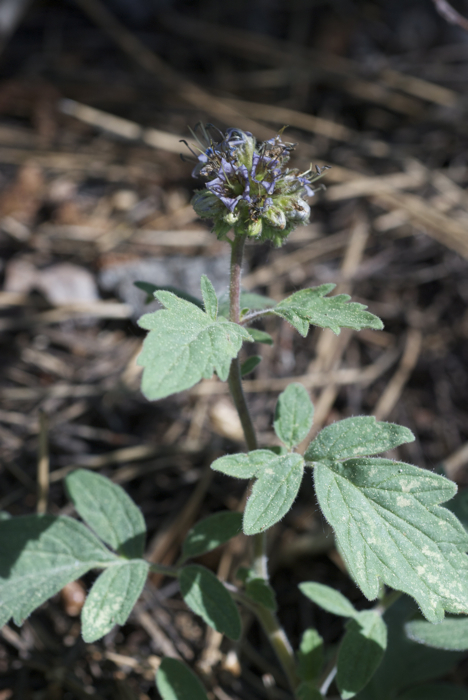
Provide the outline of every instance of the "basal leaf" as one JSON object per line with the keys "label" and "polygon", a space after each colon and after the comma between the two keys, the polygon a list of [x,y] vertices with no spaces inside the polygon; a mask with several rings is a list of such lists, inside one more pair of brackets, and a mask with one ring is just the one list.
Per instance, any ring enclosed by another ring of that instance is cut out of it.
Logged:
{"label": "basal leaf", "polygon": [[315,629],[311,628],[306,630],[303,634],[298,654],[298,674],[302,680],[312,682],[316,680],[319,675],[322,668],[324,659],[323,648],[323,639]]}
{"label": "basal leaf", "polygon": [[264,331],[254,328],[248,327],[246,329],[253,341],[260,343],[269,345],[273,345],[273,339],[270,334],[269,334]]}
{"label": "basal leaf", "polygon": [[197,306],[204,311],[204,305],[202,301],[181,289],[170,285],[159,286],[151,283],[141,281],[137,281],[132,284],[136,287],[147,293],[146,304],[155,300],[155,292],[160,291],[168,291],[185,300]]}
{"label": "basal leaf", "polygon": [[405,631],[409,639],[424,645],[438,649],[457,651],[463,651],[468,650],[468,617],[452,617],[444,619],[441,623],[434,625],[424,620],[413,620],[405,624]]}
{"label": "basal leaf", "polygon": [[243,528],[245,534],[252,535],[264,531],[280,520],[290,509],[297,495],[302,481],[304,464],[302,456],[294,453],[283,456],[277,456],[266,450],[269,455],[268,461],[264,463],[262,471],[256,473],[257,479],[252,489],[244,511]]}
{"label": "basal leaf", "polygon": [[241,629],[241,622],[238,610],[232,598],[224,586],[212,572],[200,565],[189,565],[181,569],[179,573],[179,581],[182,596],[190,609],[201,617],[209,625],[217,631],[226,635],[231,639],[236,640],[240,637]]}
{"label": "basal leaf", "polygon": [[87,527],[77,521],[64,516],[40,515],[31,515],[12,518],[0,523],[0,616],[3,620],[7,609],[19,625],[35,609],[59,591],[68,583],[78,578],[91,569],[118,561],[117,557],[104,546]]}
{"label": "basal leaf", "polygon": [[340,646],[337,663],[337,675],[336,679],[342,700],[347,700],[353,697],[366,686],[380,664],[387,645],[387,628],[379,613],[372,611],[363,611],[347,622],[345,635]]}
{"label": "basal leaf", "polygon": [[99,639],[105,635],[116,625],[124,625],[128,618],[143,589],[148,574],[149,564],[142,560],[134,560],[110,567],[100,575],[94,583],[87,597],[81,613],[82,629],[82,635],[85,642],[90,643]]}
{"label": "basal leaf", "polygon": [[251,356],[244,361],[241,366],[241,375],[242,377],[246,376],[252,372],[260,363],[263,357],[256,355]]}
{"label": "basal leaf", "polygon": [[103,541],[124,556],[131,558],[142,557],[144,552],[146,528],[143,516],[140,510],[133,501],[123,489],[106,478],[90,470],[80,469],[69,474],[66,478],[66,485],[69,496],[82,519],[86,522]]}
{"label": "basal leaf", "polygon": [[321,608],[335,615],[352,618],[359,614],[358,612],[347,598],[338,591],[326,585],[315,582],[306,582],[299,584],[300,591]]}
{"label": "basal leaf", "polygon": [[213,321],[216,321],[218,313],[218,301],[215,290],[210,280],[206,275],[202,275],[201,280],[201,288],[204,305],[204,310]]}
{"label": "basal leaf", "polygon": [[312,425],[313,419],[314,408],[308,393],[304,386],[298,383],[291,383],[279,396],[276,408],[274,424],[274,428],[277,436],[287,447],[292,448],[300,443],[307,435]]}
{"label": "basal leaf", "polygon": [[383,422],[377,422],[374,416],[345,418],[324,428],[310,444],[305,454],[305,459],[312,462],[326,460],[338,461],[360,456],[374,455],[394,448],[402,444],[414,441],[414,436],[409,429],[395,424]]}
{"label": "basal leaf", "polygon": [[357,459],[339,463],[318,463],[315,469],[315,485],[320,507],[335,531],[340,550],[353,577],[368,599],[377,598],[380,581],[415,598],[426,618],[432,622],[441,622],[445,612],[468,612],[468,559],[464,553],[468,548],[468,537],[453,513],[437,505],[453,497],[457,487],[445,478],[413,466],[384,459]]}
{"label": "basal leaf", "polygon": [[149,400],[156,400],[191,387],[203,378],[210,378],[215,370],[222,381],[227,379],[232,358],[237,356],[243,341],[249,341],[253,339],[246,330],[239,325],[221,318],[214,320],[206,313],[193,304],[179,298],[170,292],[156,292],[157,299],[164,305],[164,309],[143,316],[139,321],[139,325],[150,332],[146,338],[137,363],[143,367],[142,391]]}
{"label": "basal leaf", "polygon": [[212,550],[239,534],[242,530],[242,513],[227,511],[223,511],[211,515],[197,523],[188,533],[182,547],[182,554],[184,559],[191,557],[197,557],[204,553]]}
{"label": "basal leaf", "polygon": [[156,675],[156,686],[163,700],[208,700],[206,693],[199,679],[184,663],[172,658],[167,657],[162,660]]}
{"label": "basal leaf", "polygon": [[406,691],[403,695],[398,696],[398,700],[468,700],[468,690],[462,687],[446,683],[438,683],[436,684],[429,684],[416,687]]}
{"label": "basal leaf", "polygon": [[256,602],[271,610],[276,611],[277,607],[275,592],[269,584],[262,578],[250,578],[247,582],[245,588],[245,592],[247,596]]}
{"label": "basal leaf", "polygon": [[325,296],[337,286],[333,284],[325,284],[318,287],[301,290],[280,302],[272,309],[272,313],[280,316],[290,323],[305,337],[308,333],[309,325],[313,325],[323,328],[330,328],[334,333],[339,334],[341,328],[350,328],[356,330],[360,330],[364,328],[382,329],[383,325],[380,319],[366,310],[367,307],[362,304],[350,301],[349,295],[342,294],[331,297]]}

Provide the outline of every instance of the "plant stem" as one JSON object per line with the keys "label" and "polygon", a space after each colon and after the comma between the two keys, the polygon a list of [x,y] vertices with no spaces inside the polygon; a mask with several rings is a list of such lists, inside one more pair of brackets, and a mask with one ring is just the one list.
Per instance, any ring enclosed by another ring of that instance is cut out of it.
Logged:
{"label": "plant stem", "polygon": [[[257,617],[273,647],[287,677],[293,691],[297,688],[299,681],[296,671],[296,664],[293,650],[286,635],[273,611],[259,604],[250,607]],[[257,449],[257,440],[255,430],[243,389],[239,360],[236,358],[232,361],[229,376],[229,386],[232,397],[241,422],[248,450],[251,451]],[[230,321],[240,325],[240,299],[242,262],[246,236],[236,236],[232,242],[231,249],[230,292]],[[253,536],[254,551],[252,566],[256,575],[268,581],[266,549],[266,533],[259,533]]]}

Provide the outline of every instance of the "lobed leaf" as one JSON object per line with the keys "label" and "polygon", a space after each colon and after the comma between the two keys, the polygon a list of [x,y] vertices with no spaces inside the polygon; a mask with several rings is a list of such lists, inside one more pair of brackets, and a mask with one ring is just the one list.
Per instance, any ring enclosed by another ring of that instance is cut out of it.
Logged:
{"label": "lobed leaf", "polygon": [[342,294],[331,297],[325,296],[337,286],[333,284],[325,284],[318,287],[301,290],[280,302],[272,309],[273,313],[283,318],[293,325],[301,335],[306,336],[310,325],[331,329],[335,334],[339,334],[341,328],[350,328],[356,330],[367,328],[381,330],[384,326],[379,318],[367,311],[365,305],[350,301],[350,295]]}
{"label": "lobed leaf", "polygon": [[245,454],[228,455],[215,460],[210,468],[238,478],[257,478],[254,485],[244,511],[243,525],[244,533],[248,535],[256,534],[270,527],[280,520],[290,509],[296,497],[302,481],[304,461],[301,455],[297,454],[276,455],[270,450],[256,450]]}
{"label": "lobed leaf", "polygon": [[231,639],[236,640],[240,637],[241,629],[241,622],[238,610],[232,598],[224,586],[213,573],[204,567],[197,565],[189,565],[179,571],[179,580],[181,593],[188,607],[197,614],[209,625],[217,631],[226,635]]}
{"label": "lobed leaf", "polygon": [[407,637],[413,641],[432,648],[456,651],[463,651],[468,650],[468,617],[445,618],[441,623],[434,625],[424,620],[413,620],[405,624],[405,630]]}
{"label": "lobed leaf", "polygon": [[379,613],[372,611],[362,611],[346,623],[346,631],[339,649],[337,664],[337,684],[342,700],[347,700],[353,697],[366,686],[381,663],[387,644],[387,628]]}
{"label": "lobed leaf", "polygon": [[146,528],[143,516],[140,510],[124,490],[105,477],[89,470],[79,469],[69,474],[66,478],[66,486],[68,494],[78,513],[81,517],[105,543],[127,558],[137,558],[143,556],[146,536]]}
{"label": "lobed leaf", "polygon": [[298,674],[302,680],[312,682],[316,680],[319,675],[322,668],[324,659],[323,648],[323,639],[315,629],[309,628],[303,633],[298,654]]}
{"label": "lobed leaf", "polygon": [[239,534],[242,530],[242,513],[227,511],[223,511],[211,515],[196,524],[188,533],[182,547],[182,554],[184,559],[191,557],[195,557],[212,550]]}
{"label": "lobed leaf", "polygon": [[332,424],[324,428],[310,444],[305,454],[305,459],[312,462],[327,460],[338,461],[360,456],[375,455],[394,448],[402,444],[415,441],[414,435],[408,428],[391,423],[379,422],[372,416],[361,416],[348,418]]}
{"label": "lobed leaf", "polygon": [[144,342],[142,351],[137,362],[144,368],[142,382],[142,391],[149,400],[156,400],[191,387],[203,378],[210,378],[215,370],[222,382],[227,379],[232,358],[237,356],[243,341],[252,341],[251,335],[239,325],[220,318],[216,320],[193,304],[179,298],[172,293],[161,291],[155,295],[165,308],[156,312],[144,315],[138,322],[141,327],[150,331]]}
{"label": "lobed leaf", "polygon": [[163,700],[208,700],[206,693],[198,677],[183,663],[175,659],[166,657],[162,661],[156,675],[156,686]]}
{"label": "lobed leaf", "polygon": [[312,425],[313,420],[314,408],[308,393],[304,386],[298,383],[291,383],[279,396],[276,408],[274,424],[274,428],[277,436],[288,448],[292,448],[300,443],[308,434]]}
{"label": "lobed leaf", "polygon": [[127,562],[109,568],[101,574],[94,583],[87,597],[81,613],[82,629],[82,635],[85,642],[90,643],[99,639],[105,635],[116,625],[124,625],[128,618],[144,587],[148,574],[149,564],[141,559]]}
{"label": "lobed leaf", "polygon": [[468,549],[468,537],[461,525],[452,513],[438,504],[452,498],[457,486],[445,478],[410,465],[377,458],[373,459],[355,459],[344,462],[318,463],[315,469],[315,487],[320,506],[326,518],[335,531],[339,547],[351,574],[367,598],[375,599],[379,592],[380,581],[415,598],[426,618],[432,622],[441,622],[445,612],[468,612],[468,560],[464,552]]}
{"label": "lobed leaf", "polygon": [[335,615],[352,618],[358,616],[358,612],[347,598],[338,591],[326,585],[315,582],[305,582],[298,585],[301,592],[321,608]]}
{"label": "lobed leaf", "polygon": [[0,522],[0,619],[4,621],[6,615],[13,616],[16,623],[20,624],[35,609],[59,591],[67,584],[75,580],[91,569],[118,562],[118,558],[103,545],[87,527],[71,518],[64,516],[40,515],[27,515],[13,518]]}

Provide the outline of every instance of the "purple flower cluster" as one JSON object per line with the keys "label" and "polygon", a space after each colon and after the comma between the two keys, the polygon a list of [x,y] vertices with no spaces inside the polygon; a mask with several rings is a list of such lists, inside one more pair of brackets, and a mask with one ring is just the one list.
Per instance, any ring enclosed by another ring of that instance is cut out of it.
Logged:
{"label": "purple flower cluster", "polygon": [[[317,188],[312,184],[323,175],[323,169],[317,168],[301,173],[297,170],[284,168],[295,145],[283,142],[280,135],[258,145],[251,133],[232,128],[227,130],[224,134],[211,125],[201,126],[201,136],[195,135],[199,145],[200,154],[192,152],[197,161],[192,173],[193,177],[204,176],[207,180],[205,189],[196,191],[192,203],[198,215],[203,218],[213,218],[216,235],[222,239],[233,228],[235,235],[245,235],[263,240],[269,239],[279,246],[297,225],[308,223],[310,208],[303,198],[313,196]],[[211,134],[216,134],[216,141]]]}

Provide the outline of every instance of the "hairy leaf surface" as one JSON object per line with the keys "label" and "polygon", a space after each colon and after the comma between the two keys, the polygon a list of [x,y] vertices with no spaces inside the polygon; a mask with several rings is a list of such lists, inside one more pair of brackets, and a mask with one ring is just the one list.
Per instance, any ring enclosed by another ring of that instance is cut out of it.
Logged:
{"label": "hairy leaf surface", "polygon": [[298,383],[290,383],[284,392],[279,395],[275,413],[274,428],[277,436],[287,447],[292,448],[300,443],[307,435],[312,425],[314,410],[313,404],[305,387]]}
{"label": "hairy leaf surface", "polygon": [[409,639],[427,646],[439,649],[458,651],[463,651],[468,650],[468,617],[457,617],[455,618],[445,618],[439,625],[434,625],[424,620],[413,620],[405,624],[405,631]]}
{"label": "hairy leaf surface", "polygon": [[162,661],[156,675],[156,686],[163,700],[208,700],[207,695],[199,679],[184,663],[172,658],[166,657]]}
{"label": "hairy leaf surface", "polygon": [[144,552],[146,528],[142,513],[123,488],[113,483],[109,479],[89,470],[80,469],[73,472],[66,477],[66,488],[76,510],[81,517],[103,541],[124,556],[131,558],[142,557]]}
{"label": "hairy leaf surface", "polygon": [[315,582],[306,582],[299,584],[300,591],[316,604],[325,610],[336,615],[346,617],[354,617],[359,613],[346,597],[336,590],[326,585]]}
{"label": "hairy leaf surface", "polygon": [[272,309],[272,313],[282,317],[294,326],[302,336],[306,336],[310,325],[331,329],[335,334],[339,334],[341,328],[350,328],[356,330],[367,328],[379,330],[383,328],[382,322],[379,318],[367,311],[365,305],[350,301],[350,295],[342,294],[331,297],[325,296],[335,288],[335,284],[325,284],[318,287],[301,290],[280,302]]}
{"label": "hairy leaf surface", "polygon": [[195,557],[212,550],[239,534],[242,530],[242,513],[227,511],[223,511],[211,515],[197,523],[188,533],[182,547],[182,553],[184,558]]}
{"label": "hairy leaf surface", "polygon": [[241,622],[238,610],[232,598],[223,585],[213,573],[204,567],[197,565],[184,566],[179,573],[179,580],[181,592],[186,604],[208,624],[217,631],[226,635],[231,639],[236,640],[240,637],[241,629]]}
{"label": "hairy leaf surface", "polygon": [[214,321],[216,321],[218,313],[218,301],[215,290],[212,283],[206,275],[202,275],[201,280],[201,287],[202,295],[203,299],[204,309],[208,316]]}
{"label": "hairy leaf surface", "polygon": [[37,515],[16,517],[0,522],[0,619],[4,619],[6,609],[19,625],[35,609],[59,591],[68,583],[75,580],[91,569],[117,562],[118,558],[103,545],[87,527],[73,519],[65,516]]}
{"label": "hairy leaf surface", "polygon": [[243,522],[244,534],[252,535],[265,530],[280,520],[290,509],[296,497],[301,484],[304,466],[304,461],[301,455],[297,454],[276,455],[271,450],[257,450],[244,454],[227,455],[216,460],[210,467],[215,470],[239,478],[257,478],[245,508]]}
{"label": "hairy leaf surface", "polygon": [[143,589],[148,574],[149,564],[142,560],[135,560],[126,562],[108,569],[101,574],[94,583],[87,597],[81,614],[82,626],[82,635],[85,642],[90,643],[99,639],[105,635],[116,625],[124,625],[128,618]]}
{"label": "hairy leaf surface", "polygon": [[310,461],[318,461],[329,460],[338,461],[360,456],[374,455],[394,448],[402,444],[414,441],[414,436],[410,430],[402,426],[390,423],[376,421],[374,416],[360,416],[342,420],[325,427],[310,444],[305,454],[305,460]]}
{"label": "hairy leaf surface", "polygon": [[437,505],[453,497],[457,486],[445,478],[413,466],[384,459],[355,459],[340,463],[318,463],[315,469],[315,485],[320,507],[335,531],[341,552],[353,577],[368,599],[377,598],[380,581],[415,598],[426,618],[432,622],[441,622],[445,612],[468,612],[468,559],[464,553],[468,548],[468,538],[462,526],[451,512]]}
{"label": "hairy leaf surface", "polygon": [[156,400],[191,387],[203,378],[210,378],[215,370],[222,381],[227,379],[232,358],[237,356],[243,341],[249,341],[253,339],[245,329],[222,318],[216,320],[193,304],[179,298],[172,293],[161,291],[154,295],[166,308],[143,316],[138,322],[141,327],[150,331],[144,342],[142,351],[137,361],[143,368],[142,391],[149,400]]}
{"label": "hairy leaf surface", "polygon": [[347,700],[353,697],[367,685],[381,662],[387,645],[387,628],[379,613],[372,611],[362,611],[346,623],[346,631],[340,646],[337,663],[337,683],[342,700]]}

